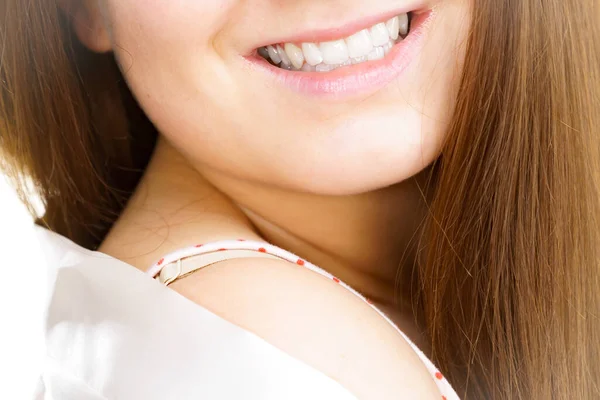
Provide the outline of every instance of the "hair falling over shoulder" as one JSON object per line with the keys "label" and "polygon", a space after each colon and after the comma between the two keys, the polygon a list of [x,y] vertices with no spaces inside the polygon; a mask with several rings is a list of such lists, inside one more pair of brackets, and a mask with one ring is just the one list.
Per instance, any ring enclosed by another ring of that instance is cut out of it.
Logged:
{"label": "hair falling over shoulder", "polygon": [[[434,167],[435,194],[431,200],[419,266],[416,304],[433,347],[433,358],[463,398],[474,399],[600,399],[600,2],[593,0],[549,0],[542,2],[523,0],[473,0],[473,19],[457,104],[441,157]],[[46,206],[46,214],[37,222],[93,250],[108,232],[140,178],[152,152],[157,133],[132,98],[111,55],[97,55],[84,50],[70,32],[68,21],[54,0],[3,0],[0,4],[0,150],[3,170],[11,177],[26,203],[26,183],[31,181]]]}

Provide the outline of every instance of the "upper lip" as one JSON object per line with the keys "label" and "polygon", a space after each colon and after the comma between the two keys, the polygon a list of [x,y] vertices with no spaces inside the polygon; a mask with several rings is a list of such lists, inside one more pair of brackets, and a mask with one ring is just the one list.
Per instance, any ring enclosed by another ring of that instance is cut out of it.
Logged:
{"label": "upper lip", "polygon": [[271,38],[256,46],[252,50],[269,45],[287,43],[302,43],[311,42],[316,43],[337,40],[351,35],[364,29],[367,29],[380,22],[384,22],[395,16],[410,12],[417,14],[428,10],[421,4],[412,4],[406,6],[374,15],[363,17],[332,27],[315,29],[292,34],[285,36]]}

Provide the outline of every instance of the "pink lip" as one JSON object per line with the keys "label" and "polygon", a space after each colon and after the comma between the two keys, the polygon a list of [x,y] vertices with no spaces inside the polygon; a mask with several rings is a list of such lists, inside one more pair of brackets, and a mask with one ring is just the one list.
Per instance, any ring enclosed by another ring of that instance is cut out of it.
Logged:
{"label": "pink lip", "polygon": [[339,27],[326,29],[322,29],[299,33],[283,38],[280,37],[276,42],[265,43],[263,46],[276,43],[298,43],[311,42],[315,43],[336,40],[340,38],[347,37],[363,29],[367,29],[380,22],[384,22],[393,17],[410,12],[414,14],[420,14],[422,11],[407,9],[400,10],[388,11],[381,14],[362,18],[343,25]]}
{"label": "pink lip", "polygon": [[406,38],[394,46],[384,59],[378,60],[340,68],[333,71],[324,73],[314,72],[290,71],[273,66],[257,54],[245,57],[251,69],[265,73],[278,83],[294,91],[313,97],[321,97],[337,99],[370,94],[379,90],[398,77],[421,51],[426,33],[434,16],[434,9],[414,14],[411,23],[411,30]]}

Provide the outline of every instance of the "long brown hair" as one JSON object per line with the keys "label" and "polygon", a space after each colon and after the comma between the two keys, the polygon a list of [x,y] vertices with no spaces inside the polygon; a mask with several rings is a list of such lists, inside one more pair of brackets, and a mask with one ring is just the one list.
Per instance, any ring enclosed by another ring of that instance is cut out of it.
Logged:
{"label": "long brown hair", "polygon": [[[432,342],[433,358],[463,397],[491,399],[600,399],[600,136],[600,2],[593,0],[473,0],[473,19],[456,108],[441,157],[435,162],[435,193],[430,203],[419,273],[417,304]],[[47,206],[41,223],[87,248],[96,248],[119,215],[151,155],[157,133],[132,98],[111,56],[91,54],[74,40],[55,0],[3,0],[0,4],[0,80],[0,147],[4,158],[3,165],[27,201],[25,183],[29,178]]]}

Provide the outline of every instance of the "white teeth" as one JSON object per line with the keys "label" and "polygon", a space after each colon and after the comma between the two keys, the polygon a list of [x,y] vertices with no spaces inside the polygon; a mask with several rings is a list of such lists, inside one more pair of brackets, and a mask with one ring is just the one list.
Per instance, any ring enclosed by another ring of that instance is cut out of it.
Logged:
{"label": "white teeth", "polygon": [[361,56],[363,57],[359,57],[353,58],[352,57],[351,62],[353,65],[361,63],[367,61],[367,56]]}
{"label": "white teeth", "polygon": [[397,40],[399,36],[399,31],[400,25],[398,17],[394,17],[392,18],[386,22],[386,26],[391,39],[393,40]]}
{"label": "white teeth", "polygon": [[372,42],[375,47],[384,45],[389,41],[390,37],[385,23],[379,23],[372,27],[370,31]]}
{"label": "white teeth", "polygon": [[386,55],[389,53],[392,48],[394,44],[392,41],[387,41],[389,42],[382,46],[381,47],[383,48],[385,56]]}
{"label": "white teeth", "polygon": [[405,37],[408,33],[409,25],[408,14],[404,13],[406,14],[403,14],[398,17],[399,21],[399,34]]}
{"label": "white teeth", "polygon": [[334,67],[332,65],[324,64],[326,63],[323,63],[319,64],[315,67],[317,72],[327,72],[331,71]]}
{"label": "white teeth", "polygon": [[371,51],[367,57],[369,62],[370,61],[379,60],[384,58],[385,54],[385,53],[382,47],[376,47]]}
{"label": "white teeth", "polygon": [[297,46],[291,43],[285,43],[285,52],[289,58],[291,62],[296,69],[300,69],[304,63],[304,58],[303,51]]}
{"label": "white teeth", "polygon": [[369,30],[365,29],[351,36],[346,39],[346,43],[348,48],[348,55],[352,58],[364,56],[370,53],[373,48],[373,44]]}
{"label": "white teeth", "polygon": [[315,66],[323,62],[323,57],[321,52],[316,44],[312,43],[302,43],[302,49],[306,62],[312,66]]}
{"label": "white teeth", "polygon": [[271,60],[273,64],[278,65],[282,68],[290,70],[310,72],[327,72],[342,67],[382,59],[391,51],[392,47],[409,33],[409,15],[406,13],[392,18],[385,22],[378,23],[368,29],[364,29],[344,39],[326,42],[314,43],[309,42],[300,44],[289,43],[272,45],[259,48],[258,53],[263,57]]}
{"label": "white teeth", "polygon": [[323,56],[323,62],[327,64],[332,65],[340,64],[344,62],[349,58],[348,49],[346,44],[344,40],[335,40],[337,41],[324,42],[320,44],[320,49]]}
{"label": "white teeth", "polygon": [[301,69],[302,71],[307,72],[315,72],[317,68],[305,62]]}
{"label": "white teeth", "polygon": [[292,64],[292,63],[286,53],[282,46],[278,44],[276,48],[278,54],[281,59],[282,66],[283,65],[288,66]]}
{"label": "white teeth", "polygon": [[282,60],[281,59],[278,54],[278,52],[273,46],[269,45],[268,47],[267,45],[267,49],[269,56],[273,62],[273,63],[278,64],[280,64]]}

